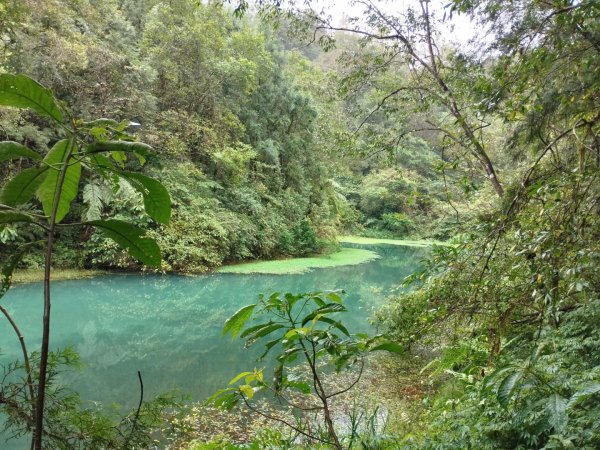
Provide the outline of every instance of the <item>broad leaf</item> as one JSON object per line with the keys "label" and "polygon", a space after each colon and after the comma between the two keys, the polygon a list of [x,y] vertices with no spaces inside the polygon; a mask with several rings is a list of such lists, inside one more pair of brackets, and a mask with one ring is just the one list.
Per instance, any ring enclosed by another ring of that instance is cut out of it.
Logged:
{"label": "broad leaf", "polygon": [[224,335],[230,332],[234,339],[240,332],[244,325],[251,316],[256,304],[253,304],[242,307],[236,313],[226,320],[222,333]]}
{"label": "broad leaf", "polygon": [[157,267],[161,265],[161,258],[160,249],[157,243],[152,239],[147,237],[143,237],[144,231],[126,222],[112,219],[101,221],[102,220],[86,222],[86,224],[91,225],[98,228],[125,250],[132,256],[144,264]]}
{"label": "broad leaf", "polygon": [[[336,328],[346,335],[350,337],[350,334],[346,327],[340,322],[330,318],[317,315],[316,318],[317,321],[326,323]],[[303,325],[305,324],[304,322]]]}
{"label": "broad leaf", "polygon": [[565,398],[556,393],[554,393],[549,397],[546,409],[548,413],[548,420],[555,430],[560,433],[566,425],[568,418],[566,411],[567,407],[567,402]]}
{"label": "broad leaf", "polygon": [[523,373],[522,371],[517,371],[510,374],[504,378],[499,387],[497,392],[497,396],[499,403],[503,406],[507,406],[508,402],[509,402],[513,392],[522,377]]}
{"label": "broad leaf", "polygon": [[370,351],[386,351],[398,354],[403,354],[404,352],[404,348],[400,345],[396,343],[391,342],[387,341],[389,342],[384,342],[375,346],[370,349]]}
{"label": "broad leaf", "polygon": [[336,303],[329,303],[315,310],[311,313],[306,316],[302,319],[302,324],[303,326],[307,323],[312,320],[319,315],[324,315],[329,313],[342,312],[346,311],[346,309],[343,305]]}
{"label": "broad leaf", "polygon": [[0,224],[14,223],[21,222],[31,222],[32,218],[29,215],[17,212],[9,211],[0,211]]}
{"label": "broad leaf", "polygon": [[252,343],[254,341],[282,328],[284,326],[280,324],[267,324],[262,326],[258,329],[253,330],[251,333],[246,333],[247,329],[241,336],[243,338],[247,336],[248,343]]}
{"label": "broad leaf", "polygon": [[20,172],[7,183],[0,194],[0,203],[10,206],[14,206],[26,203],[31,200],[31,199],[48,174],[47,167],[40,168],[33,168],[25,169]]}
{"label": "broad leaf", "polygon": [[305,382],[295,381],[289,381],[286,383],[286,387],[291,389],[295,389],[301,392],[302,393],[307,395],[311,393],[311,388],[309,384]]}
{"label": "broad leaf", "polygon": [[9,160],[17,159],[22,158],[28,158],[36,160],[40,160],[42,158],[39,154],[25,146],[13,141],[5,141],[0,143],[0,163]]}
{"label": "broad leaf", "polygon": [[241,385],[239,388],[240,392],[248,399],[252,399],[254,395],[254,390],[252,387],[252,386],[245,384],[247,385]]}
{"label": "broad leaf", "polygon": [[87,148],[86,153],[91,154],[106,152],[130,152],[147,157],[152,148],[148,145],[140,142],[122,141],[106,141],[104,142],[99,142],[88,145]]}
{"label": "broad leaf", "polygon": [[335,303],[342,303],[342,297],[336,292],[330,292],[325,295],[328,300]]}
{"label": "broad leaf", "polygon": [[63,121],[63,117],[51,91],[45,88],[32,79],[24,75],[1,74],[0,77],[0,105],[31,109],[42,115],[52,118],[61,124]]}
{"label": "broad leaf", "polygon": [[[71,140],[61,140],[55,144],[45,157],[43,161],[49,167],[49,171],[48,175],[40,186],[37,191],[37,195],[42,204],[44,212],[49,218],[53,210],[57,191],[60,187],[60,195],[58,201],[56,216],[56,223],[60,222],[68,213],[72,202],[77,196],[79,181],[81,173],[81,164],[78,162],[72,162],[69,153],[71,146]],[[62,186],[60,186],[60,174],[64,164],[68,164],[64,179]]]}
{"label": "broad leaf", "polygon": [[578,391],[572,395],[567,404],[567,408],[571,408],[580,402],[583,401],[593,395],[600,393],[600,383],[595,383],[584,388]]}
{"label": "broad leaf", "polygon": [[141,174],[132,172],[118,173],[127,179],[133,187],[143,195],[145,210],[149,216],[159,223],[168,224],[171,216],[171,198],[166,188],[159,181]]}
{"label": "broad leaf", "polygon": [[252,372],[242,372],[235,377],[229,382],[229,385],[232,385],[236,383],[243,378],[249,375],[251,375],[254,373]]}

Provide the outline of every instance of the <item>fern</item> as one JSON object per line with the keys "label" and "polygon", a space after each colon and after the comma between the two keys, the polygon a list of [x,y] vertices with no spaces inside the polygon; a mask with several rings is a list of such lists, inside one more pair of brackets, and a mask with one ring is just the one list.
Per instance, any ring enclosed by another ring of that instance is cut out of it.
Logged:
{"label": "fern", "polygon": [[84,186],[82,194],[83,196],[83,201],[87,208],[84,214],[84,219],[87,221],[98,220],[101,218],[104,207],[109,204],[112,198],[112,193],[106,184],[98,184],[94,182],[90,182]]}

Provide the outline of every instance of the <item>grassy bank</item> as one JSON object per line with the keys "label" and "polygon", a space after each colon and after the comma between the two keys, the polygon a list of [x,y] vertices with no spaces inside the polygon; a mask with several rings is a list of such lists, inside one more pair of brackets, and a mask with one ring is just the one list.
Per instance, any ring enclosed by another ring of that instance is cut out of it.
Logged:
{"label": "grassy bank", "polygon": [[344,248],[341,251],[327,255],[302,258],[294,258],[282,260],[264,261],[253,262],[230,265],[219,268],[216,272],[223,273],[250,274],[254,273],[271,274],[296,274],[305,273],[316,268],[323,268],[350,265],[356,265],[377,259],[378,255],[374,252],[368,250]]}
{"label": "grassy bank", "polygon": [[[66,269],[53,269],[51,276],[52,281],[62,280],[66,280],[88,278],[107,273],[101,270]],[[44,281],[44,269],[40,268],[38,269],[24,269],[15,271],[12,278],[14,283],[27,283]]]}

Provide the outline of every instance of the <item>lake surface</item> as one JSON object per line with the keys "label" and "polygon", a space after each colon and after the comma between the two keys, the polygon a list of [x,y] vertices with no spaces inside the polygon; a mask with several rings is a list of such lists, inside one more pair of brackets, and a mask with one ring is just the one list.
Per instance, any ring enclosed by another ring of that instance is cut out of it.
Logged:
{"label": "lake surface", "polygon": [[[261,275],[215,274],[193,276],[121,274],[100,276],[92,279],[53,282],[52,288],[52,313],[51,350],[72,345],[80,355],[84,368],[79,371],[70,371],[62,375],[62,380],[80,393],[84,402],[99,401],[107,405],[116,402],[128,407],[137,404],[139,392],[137,370],[142,372],[147,400],[158,393],[176,388],[190,395],[192,400],[199,401],[223,387],[239,372],[265,365],[255,361],[261,346],[244,350],[242,341],[221,336],[222,326],[227,317],[244,305],[255,302],[259,293],[286,292],[310,292],[320,290],[345,289],[344,303],[350,311],[341,316],[351,332],[373,330],[368,319],[404,277],[416,269],[427,252],[423,247],[371,246],[363,247],[376,252],[381,258],[364,264],[314,270],[305,274],[283,275]],[[42,283],[15,285],[2,300],[25,335],[30,351],[39,347],[41,340],[42,306]],[[6,363],[20,357],[18,341],[4,316],[0,320],[0,362]]]}

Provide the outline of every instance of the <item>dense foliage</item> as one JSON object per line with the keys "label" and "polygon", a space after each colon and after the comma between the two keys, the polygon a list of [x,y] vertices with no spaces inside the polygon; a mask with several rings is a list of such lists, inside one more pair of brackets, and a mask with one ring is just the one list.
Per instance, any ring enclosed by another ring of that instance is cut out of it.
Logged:
{"label": "dense foliage", "polygon": [[[170,224],[152,228],[142,214],[142,197],[124,180],[116,191],[98,176],[87,177],[68,221],[94,220],[110,216],[135,222],[139,226],[150,229],[164,251],[163,271],[200,272],[227,262],[284,255],[305,255],[321,251],[332,242],[347,205],[331,181],[332,160],[324,149],[327,138],[315,123],[318,115],[331,106],[313,97],[309,80],[320,76],[297,54],[285,50],[270,34],[245,21],[235,20],[217,5],[185,1],[159,2],[60,2],[26,3],[11,13],[12,25],[4,30],[2,68],[29,74],[71,105],[75,113],[85,118],[98,117],[134,121],[138,136],[157,150],[150,174],[160,179],[173,197],[173,216]],[[57,262],[65,266],[130,268],[136,264],[105,238],[92,231],[68,237]],[[1,110],[2,137],[29,145],[44,153],[59,138],[46,123],[14,110]],[[18,241],[15,229],[3,228],[1,239],[4,244]],[[21,168],[21,162],[3,173],[7,175]],[[43,42],[44,52],[34,50]],[[34,257],[28,264],[40,264]]]}
{"label": "dense foliage", "polygon": [[[144,213],[144,199],[131,179],[112,184],[97,174],[86,174],[65,222],[72,223],[115,217],[139,226],[163,248],[163,270],[200,272],[235,260],[309,254],[325,250],[342,227],[374,236],[452,238],[451,245],[436,247],[423,271],[404,280],[411,290],[392,298],[379,316],[380,324],[406,352],[402,361],[418,368],[410,381],[422,389],[401,423],[389,424],[396,434],[377,448],[599,448],[600,405],[600,244],[600,4],[595,0],[549,0],[543,1],[455,0],[442,8],[424,0],[396,9],[384,2],[352,1],[360,12],[340,23],[303,1],[258,0],[257,17],[251,16],[247,1],[231,1],[233,16],[220,2],[104,0],[51,0],[39,4],[31,0],[0,7],[1,71],[27,73],[49,87],[80,116],[134,120],[132,132],[157,150],[144,170],[167,186],[174,203],[170,222],[155,224]],[[67,266],[137,268],[137,264],[113,242],[88,227],[79,232],[61,228],[57,263]],[[0,136],[32,148],[45,156],[61,137],[45,120],[29,112],[1,109]],[[469,16],[483,34],[459,45],[445,38],[449,18]],[[44,232],[24,223],[0,229],[3,250],[40,237]],[[267,386],[256,370],[242,386],[225,392],[239,401],[254,395],[254,388]],[[2,167],[2,180],[35,166],[21,158]],[[284,446],[267,432],[248,447]],[[324,440],[340,447],[334,428],[335,417],[329,417]],[[195,448],[222,448],[230,444],[220,440],[215,444],[197,444]],[[280,23],[279,29],[257,23],[259,17]],[[105,140],[103,129],[91,130],[95,140]],[[25,260],[30,267],[41,263],[35,256]],[[276,295],[272,310],[286,303]],[[327,52],[303,45],[318,42]],[[132,161],[119,161],[128,173]],[[334,319],[326,323],[343,333]]]}

